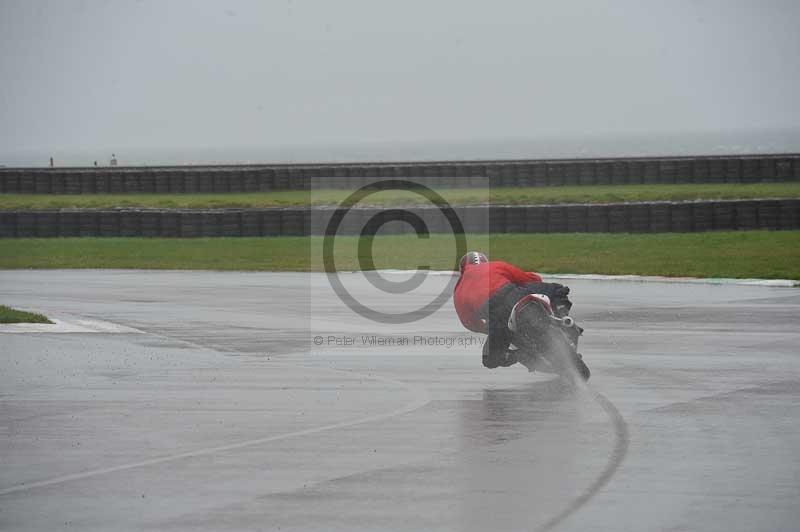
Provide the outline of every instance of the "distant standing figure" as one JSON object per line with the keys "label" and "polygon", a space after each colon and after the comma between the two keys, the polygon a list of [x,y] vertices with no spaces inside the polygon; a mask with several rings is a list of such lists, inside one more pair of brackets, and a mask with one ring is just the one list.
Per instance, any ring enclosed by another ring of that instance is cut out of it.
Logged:
{"label": "distant standing figure", "polygon": [[49,160],[49,164],[50,168],[53,168],[54,164],[54,162],[53,157],[50,157]]}
{"label": "distant standing figure", "polygon": [[112,157],[110,161],[110,166],[115,167],[117,166],[117,160],[115,154],[112,153]]}
{"label": "distant standing figure", "polygon": [[98,165],[96,159],[94,162],[94,166],[97,167]]}

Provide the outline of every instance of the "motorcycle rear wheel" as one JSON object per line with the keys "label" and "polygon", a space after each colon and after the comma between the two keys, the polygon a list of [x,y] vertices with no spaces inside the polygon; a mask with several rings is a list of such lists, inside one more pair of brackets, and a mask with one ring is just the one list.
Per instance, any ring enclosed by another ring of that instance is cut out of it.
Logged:
{"label": "motorcycle rear wheel", "polygon": [[591,372],[567,334],[559,325],[548,323],[540,308],[532,305],[522,311],[523,335],[527,347],[538,356],[546,359],[555,373],[566,379],[588,381],[591,376]]}

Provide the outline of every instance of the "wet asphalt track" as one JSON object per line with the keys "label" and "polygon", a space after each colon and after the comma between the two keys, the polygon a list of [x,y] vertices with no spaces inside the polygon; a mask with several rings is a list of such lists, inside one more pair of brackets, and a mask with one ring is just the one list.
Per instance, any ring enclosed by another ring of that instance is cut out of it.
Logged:
{"label": "wet asphalt track", "polygon": [[[1,302],[67,319],[93,318],[130,326],[145,333],[0,334],[0,530],[616,530],[797,530],[800,525],[800,299],[799,289],[572,280],[575,317],[587,330],[581,347],[594,374],[588,389],[573,391],[546,376],[528,375],[521,367],[489,371],[480,367],[479,347],[413,345],[413,336],[465,339],[449,305],[417,324],[388,326],[358,318],[343,307],[321,275],[244,273],[89,271],[0,272]],[[444,285],[446,277],[433,278],[410,298],[375,298],[354,275],[346,281],[359,299],[396,309],[414,308]],[[363,346],[361,335],[407,337],[412,345]],[[328,336],[354,339],[353,346],[328,345]]]}

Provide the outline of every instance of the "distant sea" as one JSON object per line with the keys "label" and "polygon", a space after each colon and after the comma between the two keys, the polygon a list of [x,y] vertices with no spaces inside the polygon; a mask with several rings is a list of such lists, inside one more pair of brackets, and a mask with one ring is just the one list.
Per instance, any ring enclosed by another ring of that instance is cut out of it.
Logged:
{"label": "distant sea", "polygon": [[315,144],[286,146],[264,145],[217,147],[182,146],[168,147],[110,146],[94,149],[41,148],[5,154],[0,147],[0,166],[47,166],[52,155],[56,166],[92,166],[95,160],[100,167],[108,164],[112,153],[116,154],[119,166],[232,164],[420,161],[519,159],[705,155],[762,154],[775,153],[800,153],[800,129],[785,131],[752,131],[694,134],[641,134],[622,137],[598,136],[579,138],[467,140],[463,141],[420,140],[412,141]]}

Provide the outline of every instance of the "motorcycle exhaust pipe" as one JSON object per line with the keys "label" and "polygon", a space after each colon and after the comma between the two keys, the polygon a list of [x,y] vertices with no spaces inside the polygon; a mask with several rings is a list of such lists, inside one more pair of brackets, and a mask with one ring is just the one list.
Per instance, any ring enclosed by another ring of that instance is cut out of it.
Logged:
{"label": "motorcycle exhaust pipe", "polygon": [[577,327],[576,326],[574,319],[568,316],[561,318],[555,316],[551,316],[550,319],[556,324],[562,327],[567,328]]}

